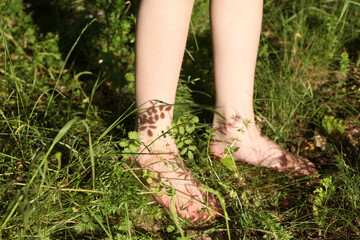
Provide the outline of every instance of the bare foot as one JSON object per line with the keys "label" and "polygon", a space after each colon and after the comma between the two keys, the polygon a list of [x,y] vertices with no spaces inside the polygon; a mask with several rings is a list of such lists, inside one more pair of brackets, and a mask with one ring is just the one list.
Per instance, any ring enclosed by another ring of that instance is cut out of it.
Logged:
{"label": "bare foot", "polygon": [[142,169],[146,176],[144,177],[152,193],[156,200],[170,210],[172,197],[175,196],[175,208],[180,217],[190,219],[194,221],[202,219],[207,219],[212,216],[220,216],[215,212],[222,213],[221,208],[217,199],[211,194],[200,190],[199,187],[203,185],[193,180],[194,179],[191,172],[180,158],[179,152],[173,139],[168,137],[159,139],[149,147],[143,150],[139,149],[139,152],[144,153],[138,156],[136,160]]}
{"label": "bare foot", "polygon": [[213,144],[210,149],[214,154],[214,156],[220,158],[224,157],[226,148],[233,147],[238,150],[232,154],[235,160],[240,161],[254,165],[261,166],[275,170],[279,172],[291,172],[291,175],[303,175],[318,174],[313,163],[306,159],[295,155],[283,149],[260,132],[252,121],[246,125],[246,120],[243,120],[239,114],[233,115],[229,121],[218,119],[214,122],[214,127],[216,133],[213,139]]}

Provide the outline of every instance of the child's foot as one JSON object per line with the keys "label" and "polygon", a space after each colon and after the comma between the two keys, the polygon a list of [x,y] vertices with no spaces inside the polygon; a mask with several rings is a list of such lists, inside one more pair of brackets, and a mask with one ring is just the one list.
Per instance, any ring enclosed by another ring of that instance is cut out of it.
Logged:
{"label": "child's foot", "polygon": [[215,117],[214,124],[214,128],[216,131],[211,148],[211,150],[217,158],[221,158],[225,156],[225,149],[228,147],[234,147],[239,149],[232,154],[235,160],[241,161],[247,163],[268,168],[273,169],[279,172],[292,172],[292,175],[303,175],[318,174],[313,163],[306,159],[295,155],[283,149],[260,132],[252,121],[246,128],[245,124],[246,120],[242,118],[238,113],[230,118],[228,121]]}
{"label": "child's foot", "polygon": [[180,158],[179,152],[173,139],[168,137],[156,140],[155,142],[143,150],[139,149],[140,154],[136,159],[137,162],[146,174],[144,177],[148,184],[149,188],[156,200],[166,207],[170,211],[172,199],[174,195],[174,206],[180,217],[190,219],[194,221],[202,219],[207,219],[212,216],[220,216],[216,213],[221,213],[221,208],[217,199],[211,194],[200,190],[199,187],[202,185],[194,180],[191,172]]}

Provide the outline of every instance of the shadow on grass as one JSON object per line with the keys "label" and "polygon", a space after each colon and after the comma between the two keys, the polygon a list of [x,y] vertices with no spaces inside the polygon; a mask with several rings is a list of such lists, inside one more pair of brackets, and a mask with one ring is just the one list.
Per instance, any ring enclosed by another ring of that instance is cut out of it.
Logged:
{"label": "shadow on grass", "polygon": [[[65,68],[75,74],[89,70],[93,75],[84,75],[80,78],[83,88],[88,96],[89,96],[98,77],[101,80],[106,79],[105,83],[101,85],[94,96],[93,105],[96,105],[102,114],[102,118],[110,125],[119,115],[131,106],[134,100],[134,94],[130,91],[121,91],[127,85],[126,73],[133,70],[130,66],[132,63],[131,57],[133,45],[126,42],[114,43],[122,46],[124,48],[119,50],[120,54],[116,54],[111,50],[112,46],[111,37],[112,32],[109,29],[109,23],[107,20],[107,14],[111,14],[110,7],[97,8],[96,1],[88,1],[78,2],[63,0],[64,1],[44,0],[24,0],[24,11],[31,15],[34,23],[38,26],[39,30],[36,36],[45,35],[50,32],[55,34],[59,37],[58,46],[60,52],[63,60],[65,60],[84,27],[97,17],[97,20],[84,32],[69,58]],[[136,6],[132,6],[127,9],[120,9],[119,14],[120,18],[126,15],[134,14],[136,10]],[[134,127],[133,119],[125,125]],[[134,34],[134,28],[129,28],[129,34]]]}

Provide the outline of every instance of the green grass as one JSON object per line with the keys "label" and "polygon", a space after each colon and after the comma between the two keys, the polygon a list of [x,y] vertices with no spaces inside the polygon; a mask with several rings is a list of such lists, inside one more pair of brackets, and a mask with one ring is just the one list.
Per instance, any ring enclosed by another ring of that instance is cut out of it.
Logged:
{"label": "green grass", "polygon": [[313,161],[320,172],[320,180],[304,178],[293,180],[269,170],[240,163],[236,169],[229,170],[225,165],[210,158],[208,149],[211,132],[211,121],[213,96],[210,29],[208,18],[208,1],[196,0],[176,102],[174,135],[185,160],[197,179],[212,189],[226,208],[227,217],[196,223],[176,218],[156,202],[138,176],[141,172],[133,163],[126,160],[136,148],[136,134],[132,133],[135,125],[134,88],[134,32],[137,4],[120,1],[77,1],[61,0],[50,6],[46,1],[5,0],[0,3],[0,189],[0,238],[7,239],[207,239],[322,239],[354,239],[360,237],[360,155],[359,151],[360,127],[360,4],[355,1],[318,1],[312,0],[290,1],[265,1],[262,33],[259,50],[255,85],[255,111],[263,132],[282,146]]}

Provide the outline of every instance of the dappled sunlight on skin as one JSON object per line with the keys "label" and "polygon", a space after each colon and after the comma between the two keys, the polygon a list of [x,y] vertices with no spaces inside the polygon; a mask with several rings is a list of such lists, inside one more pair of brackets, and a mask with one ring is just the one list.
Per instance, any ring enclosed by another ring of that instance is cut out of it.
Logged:
{"label": "dappled sunlight on skin", "polygon": [[[175,209],[181,218],[187,218],[196,221],[201,219],[205,220],[212,216],[216,217],[219,216],[216,212],[222,213],[218,200],[211,194],[200,190],[199,187],[203,185],[193,180],[193,176],[191,172],[180,158],[178,150],[172,138],[161,138],[149,147],[143,149],[139,148],[139,153],[142,153],[135,159],[141,168],[148,171],[148,176],[151,175],[150,183],[147,182],[148,186],[156,200],[163,205],[170,211],[172,197],[175,195]],[[215,211],[211,210],[212,207]]]}
{"label": "dappled sunlight on skin", "polygon": [[160,133],[158,127],[162,125],[164,130],[166,129],[166,125],[170,123],[172,119],[172,117],[170,113],[171,112],[173,107],[170,105],[162,105],[155,101],[149,101],[149,107],[141,110],[138,114],[140,122],[140,132],[144,132],[146,134],[142,134],[150,138],[153,137],[156,132]]}
{"label": "dappled sunlight on skin", "polygon": [[212,140],[211,150],[216,158],[222,158],[226,155],[225,150],[230,147],[235,150],[232,154],[235,160],[258,166],[261,166],[281,172],[289,172],[290,176],[318,174],[313,163],[306,159],[295,155],[285,150],[264,135],[259,131],[254,123],[242,121],[241,118],[236,118],[228,122],[221,119],[214,124],[214,128],[216,132]]}

